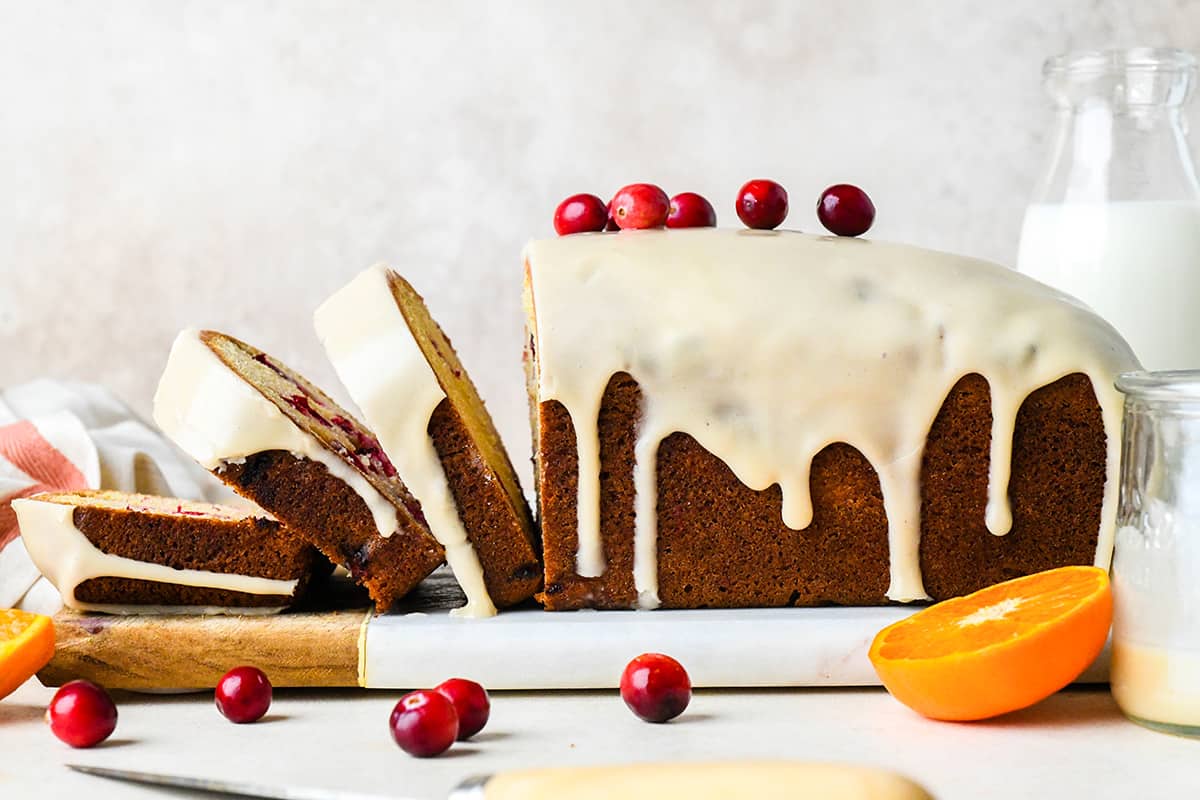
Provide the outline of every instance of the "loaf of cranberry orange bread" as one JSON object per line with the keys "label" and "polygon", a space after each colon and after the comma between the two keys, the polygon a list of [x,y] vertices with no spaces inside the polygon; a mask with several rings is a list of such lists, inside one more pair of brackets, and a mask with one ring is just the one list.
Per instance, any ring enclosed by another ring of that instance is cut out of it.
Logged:
{"label": "loaf of cranberry orange bread", "polygon": [[534,424],[535,467],[545,562],[544,604],[550,609],[876,604],[946,598],[1022,574],[1066,564],[1110,563],[1122,408],[1112,379],[1138,362],[1113,328],[1075,300],[1004,267],[920,248],[786,232],[693,229],[576,235],[532,243],[526,250],[527,368]]}
{"label": "loaf of cranberry orange bread", "polygon": [[379,611],[386,610],[444,561],[444,549],[431,534],[417,501],[411,496],[371,432],[317,387],[267,354],[230,336],[212,331],[184,330],[175,341],[155,396],[154,418],[163,431],[195,459],[240,494],[261,506],[334,562],[346,566],[354,579],[367,588]]}
{"label": "loaf of cranberry orange bread", "polygon": [[492,419],[450,342],[412,286],[395,272],[379,265],[365,271],[327,300],[315,313],[315,325],[330,360],[403,481],[421,505],[433,534],[445,548],[448,562],[466,595],[467,605],[456,613],[481,617],[534,596],[541,586],[540,542],[517,477]]}
{"label": "loaf of cranberry orange bread", "polygon": [[67,608],[115,613],[273,613],[287,607],[301,595],[309,580],[315,553],[307,543],[284,532],[280,523],[254,510],[113,491],[80,491],[42,494],[13,502],[24,544],[33,562],[59,591]]}

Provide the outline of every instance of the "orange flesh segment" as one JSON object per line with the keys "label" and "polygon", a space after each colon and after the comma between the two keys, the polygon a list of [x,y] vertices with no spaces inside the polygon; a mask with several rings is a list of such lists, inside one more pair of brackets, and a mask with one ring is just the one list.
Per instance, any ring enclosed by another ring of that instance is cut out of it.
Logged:
{"label": "orange flesh segment", "polygon": [[54,651],[54,630],[52,621],[49,617],[18,610],[0,610],[0,698],[5,697],[30,678],[50,660]]}
{"label": "orange flesh segment", "polygon": [[1108,582],[1101,570],[1087,567],[1068,567],[1069,574],[1055,569],[985,588],[973,594],[939,603],[909,618],[891,629],[878,652],[881,657],[892,659],[937,658],[958,653],[975,651],[1017,639],[1061,618],[1090,598]]}

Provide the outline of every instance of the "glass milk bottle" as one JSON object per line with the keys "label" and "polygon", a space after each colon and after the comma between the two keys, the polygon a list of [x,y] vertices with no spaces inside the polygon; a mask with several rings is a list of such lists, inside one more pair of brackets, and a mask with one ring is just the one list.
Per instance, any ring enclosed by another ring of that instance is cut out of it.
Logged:
{"label": "glass milk bottle", "polygon": [[1124,714],[1146,726],[1177,734],[1200,735],[1200,370],[1126,373],[1118,379],[1117,386],[1125,395],[1122,465],[1113,569],[1114,622],[1112,640],[1111,691]]}
{"label": "glass milk bottle", "polygon": [[1018,259],[1018,270],[1082,299],[1122,333],[1147,369],[1200,368],[1200,192],[1181,114],[1196,74],[1196,58],[1180,49],[1138,49],[1068,54],[1045,62],[1044,84],[1055,105],[1057,122],[1050,166],[1025,216]]}

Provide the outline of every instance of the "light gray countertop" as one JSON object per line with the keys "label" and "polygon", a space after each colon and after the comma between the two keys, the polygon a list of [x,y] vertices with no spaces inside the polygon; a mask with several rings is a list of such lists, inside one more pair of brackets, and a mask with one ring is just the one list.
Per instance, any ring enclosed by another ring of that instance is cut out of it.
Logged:
{"label": "light gray countertop", "polygon": [[0,703],[0,797],[87,797],[91,800],[167,795],[71,773],[61,765],[70,761],[107,766],[327,787],[421,798],[442,798],[465,776],[521,767],[579,765],[633,761],[779,758],[875,764],[899,770],[920,781],[941,798],[1170,797],[1200,786],[1200,743],[1150,732],[1124,720],[1104,688],[1071,689],[1029,709],[997,720],[968,724],[937,723],[918,717],[879,689],[826,689],[698,692],[683,717],[665,726],[642,723],[627,711],[616,692],[495,693],[491,723],[473,742],[457,744],[445,757],[417,761],[396,748],[389,735],[386,721],[399,692],[280,690],[266,719],[253,725],[231,725],[218,714],[208,693],[174,696],[117,695],[120,723],[110,742],[90,751],[73,751],[53,737],[41,717],[52,692],[31,681]]}

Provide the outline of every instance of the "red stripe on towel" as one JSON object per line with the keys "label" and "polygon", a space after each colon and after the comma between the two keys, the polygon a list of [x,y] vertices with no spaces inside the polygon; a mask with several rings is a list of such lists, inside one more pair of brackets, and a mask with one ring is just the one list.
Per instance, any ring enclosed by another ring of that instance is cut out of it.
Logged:
{"label": "red stripe on towel", "polygon": [[66,491],[86,488],[86,480],[78,468],[49,442],[44,438],[33,423],[27,420],[0,427],[0,456],[38,482],[58,490]]}
{"label": "red stripe on towel", "polygon": [[34,484],[12,495],[0,499],[0,550],[10,543],[19,533],[15,514],[10,505],[12,500],[45,491],[68,491],[87,488],[86,479],[77,467],[65,456],[44,438],[33,423],[27,420],[0,427],[0,456],[34,480]]}
{"label": "red stripe on towel", "polygon": [[11,501],[39,493],[57,490],[53,487],[38,483],[0,500],[0,551],[20,535],[19,527],[16,514],[11,505]]}

